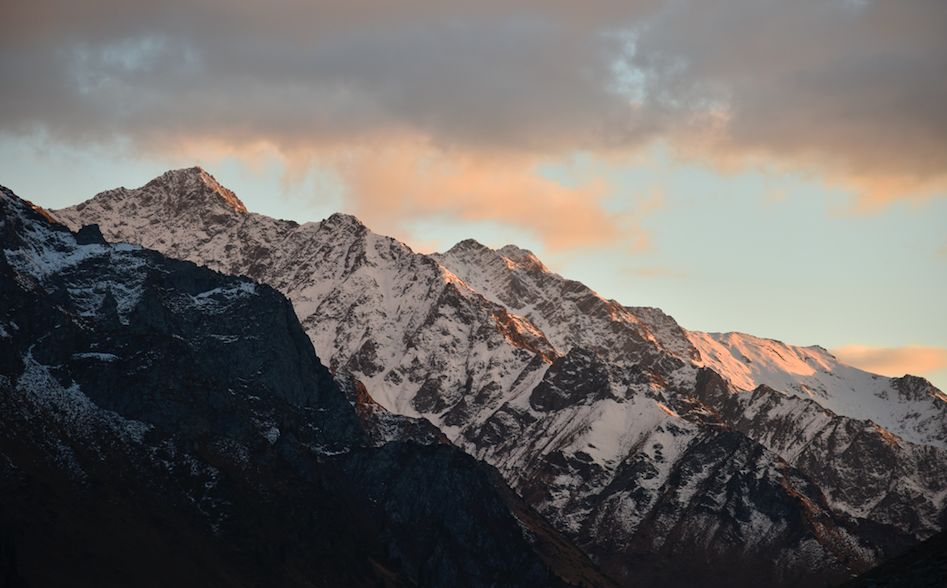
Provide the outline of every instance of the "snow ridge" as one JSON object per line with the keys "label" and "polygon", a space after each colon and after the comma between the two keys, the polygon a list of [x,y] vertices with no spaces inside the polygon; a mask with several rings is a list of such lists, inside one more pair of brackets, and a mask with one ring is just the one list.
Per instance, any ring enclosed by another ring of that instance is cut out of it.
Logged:
{"label": "snow ridge", "polygon": [[911,380],[881,376],[843,364],[821,346],[797,347],[777,341],[739,333],[704,333],[691,331],[686,334],[700,354],[698,365],[713,368],[740,390],[751,391],[762,385],[803,398],[809,398],[836,414],[860,420],[870,420],[908,441],[947,449],[947,396],[924,380],[915,377],[914,394],[908,393]]}

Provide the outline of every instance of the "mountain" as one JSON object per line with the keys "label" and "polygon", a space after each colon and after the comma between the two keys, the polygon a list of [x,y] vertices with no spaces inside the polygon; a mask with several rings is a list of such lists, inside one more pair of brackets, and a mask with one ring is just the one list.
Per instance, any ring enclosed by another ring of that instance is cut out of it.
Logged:
{"label": "mountain", "polygon": [[842,364],[822,347],[801,348],[740,333],[704,333],[682,329],[672,318],[655,308],[625,307],[614,301],[604,299],[585,286],[549,271],[531,252],[509,245],[494,251],[468,239],[435,258],[481,294],[538,325],[558,350],[580,346],[593,350],[612,364],[642,363],[641,341],[687,363],[692,368],[678,373],[692,383],[696,367],[709,367],[727,379],[736,390],[751,391],[761,385],[803,398],[812,398],[821,406],[842,416],[875,422],[908,441],[947,449],[947,397],[925,380],[916,377],[886,378]]}
{"label": "mountain", "polygon": [[799,348],[779,342],[736,333],[722,335],[687,331],[658,309],[626,307],[602,298],[586,287],[548,271],[532,254],[509,245],[497,251],[467,241],[435,257],[474,288],[537,324],[559,350],[579,346],[592,350],[610,366],[620,366],[637,339],[648,339],[668,354],[687,362],[686,367],[649,374],[674,410],[695,420],[715,421],[747,435],[817,481],[833,510],[891,524],[904,532],[922,537],[942,528],[945,503],[941,488],[947,487],[944,435],[947,424],[947,397],[928,382],[918,377],[886,378],[843,365],[821,347]]}
{"label": "mountain", "polygon": [[879,566],[843,585],[844,588],[942,588],[947,582],[947,533],[941,532],[916,546],[900,556]]}
{"label": "mountain", "polygon": [[710,367],[725,377],[739,390],[750,391],[762,385],[802,398],[809,398],[836,414],[860,420],[871,420],[906,441],[947,449],[947,397],[926,380],[913,376],[891,378],[869,373],[841,363],[824,348],[817,346],[803,348],[739,333],[710,333],[688,332],[688,338],[700,353],[700,365]]}
{"label": "mountain", "polygon": [[[93,224],[74,233],[5,188],[0,188],[0,576],[4,586],[85,585],[481,586],[612,585],[580,552],[516,497],[494,470],[446,443],[429,423],[388,414],[369,400],[356,380],[336,381],[318,359],[288,300],[271,287],[166,257],[136,245],[108,244]],[[214,195],[230,207],[238,201],[219,188]]]}
{"label": "mountain", "polygon": [[947,412],[945,396],[921,378],[883,379],[842,365],[822,349],[793,347],[744,335],[719,335],[687,331],[658,309],[625,306],[548,270],[532,253],[511,245],[495,250],[468,239],[442,254],[420,255],[396,240],[373,233],[354,217],[336,214],[320,222],[299,224],[252,213],[201,168],[171,171],[138,189],[114,189],[54,215],[73,228],[96,222],[109,240],[136,243],[228,273],[244,275],[280,290],[290,299],[317,352],[337,374],[352,374],[383,409],[407,417],[428,419],[455,445],[495,466],[520,496],[626,585],[656,580],[664,585],[790,586],[831,585],[902,551],[944,527],[947,475],[944,428]]}

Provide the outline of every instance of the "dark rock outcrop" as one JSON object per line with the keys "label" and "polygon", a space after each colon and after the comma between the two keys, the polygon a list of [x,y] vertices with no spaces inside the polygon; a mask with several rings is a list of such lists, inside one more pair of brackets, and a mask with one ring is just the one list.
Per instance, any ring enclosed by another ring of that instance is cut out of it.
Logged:
{"label": "dark rock outcrop", "polygon": [[940,588],[947,585],[947,533],[941,532],[916,546],[900,556],[889,561],[842,585],[845,588]]}

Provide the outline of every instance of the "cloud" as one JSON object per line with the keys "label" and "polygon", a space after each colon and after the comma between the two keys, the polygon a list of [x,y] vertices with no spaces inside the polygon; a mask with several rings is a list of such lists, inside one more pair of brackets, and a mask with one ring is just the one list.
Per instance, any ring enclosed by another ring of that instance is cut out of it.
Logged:
{"label": "cloud", "polygon": [[639,250],[647,245],[647,235],[636,222],[634,214],[612,214],[602,208],[602,201],[611,193],[609,188],[601,179],[570,187],[543,177],[535,169],[539,163],[528,158],[497,155],[479,152],[447,153],[420,139],[387,142],[371,147],[352,147],[341,158],[325,154],[317,159],[330,164],[342,177],[350,192],[350,204],[355,214],[373,226],[396,234],[399,224],[421,217],[444,217],[465,221],[497,221],[531,233],[551,252],[587,247],[625,245],[628,250]]}
{"label": "cloud", "polygon": [[[721,165],[765,164],[820,173],[829,181],[859,193],[858,207],[871,211],[895,199],[922,200],[947,193],[947,3],[940,0],[893,2],[738,0],[662,0],[579,3],[566,1],[396,2],[305,0],[236,3],[223,0],[170,0],[166,2],[35,0],[6,6],[0,26],[0,133],[38,133],[75,144],[121,140],[145,152],[176,152],[184,145],[268,146],[289,160],[339,167],[357,203],[372,211],[387,194],[382,177],[413,199],[403,207],[476,219],[490,215],[522,226],[527,210],[549,209],[550,220],[529,225],[555,246],[612,238],[625,228],[601,209],[603,186],[557,187],[536,173],[536,165],[581,152],[618,160],[656,141],[667,142],[683,157]],[[381,152],[380,159],[342,164],[351,153]],[[412,147],[413,160],[397,152],[408,141],[425,147]],[[514,188],[529,194],[513,202]],[[574,224],[558,220],[574,214]]]}
{"label": "cloud", "polygon": [[707,133],[680,136],[679,144],[684,151],[719,159],[766,160],[780,165],[818,171],[835,183],[858,192],[860,208],[871,209],[897,198],[921,199],[947,194],[947,86],[943,73],[947,66],[947,4],[938,0],[897,3],[877,1],[784,2],[777,0],[733,0],[722,2],[673,2],[641,30],[629,61],[643,73],[646,101],[655,111],[663,108],[676,115],[705,113]]}
{"label": "cloud", "polygon": [[868,371],[890,376],[901,376],[905,374],[925,374],[947,368],[947,348],[934,347],[914,346],[887,348],[858,345],[851,345],[833,349],[832,353],[841,361]]}
{"label": "cloud", "polygon": [[544,152],[605,144],[616,135],[632,134],[625,98],[611,87],[613,56],[621,50],[622,40],[608,32],[618,23],[634,21],[647,3],[602,2],[587,12],[563,3],[526,2],[517,7],[490,1],[468,5],[415,1],[406,3],[301,1],[233,3],[207,0],[161,2],[133,11],[119,1],[87,2],[79,10],[73,3],[41,0],[10,7],[0,27],[0,67],[5,79],[0,129],[12,130],[35,124],[78,140],[124,134],[142,143],[161,142],[182,134],[211,136],[232,141],[263,139],[287,146],[323,144],[396,131],[425,135],[437,144]]}

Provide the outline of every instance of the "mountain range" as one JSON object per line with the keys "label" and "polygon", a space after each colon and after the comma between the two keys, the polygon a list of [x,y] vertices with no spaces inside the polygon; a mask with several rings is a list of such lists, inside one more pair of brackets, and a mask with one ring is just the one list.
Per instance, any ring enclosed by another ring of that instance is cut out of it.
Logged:
{"label": "mountain range", "polygon": [[611,585],[584,555],[517,498],[494,470],[446,443],[430,425],[383,412],[351,380],[335,379],[317,358],[287,299],[270,287],[169,258],[132,244],[108,244],[93,226],[73,233],[4,188],[0,197],[0,425],[0,578],[5,586],[87,585],[370,586],[456,585],[460,586]]}
{"label": "mountain range", "polygon": [[[684,586],[815,586],[839,583],[903,552],[947,526],[947,396],[920,377],[887,378],[844,365],[822,347],[801,348],[744,334],[690,332],[659,309],[624,305],[551,271],[533,253],[510,244],[495,250],[469,239],[444,252],[426,256],[344,214],[305,224],[256,215],[201,167],[170,171],[137,189],[117,188],[42,218],[10,193],[5,193],[4,264],[21,302],[5,308],[0,344],[12,345],[2,381],[19,412],[30,413],[36,394],[77,397],[116,429],[116,454],[96,450],[96,485],[123,487],[116,461],[173,479],[146,458],[176,443],[175,459],[224,474],[238,496],[209,502],[229,505],[219,522],[208,508],[188,513],[187,530],[204,541],[232,538],[223,521],[248,522],[311,492],[306,508],[327,508],[328,513],[300,515],[326,523],[362,547],[326,568],[339,575],[352,566],[401,582],[429,585],[548,585],[566,583]],[[247,533],[234,543],[244,553],[279,536],[282,546],[254,560],[256,578],[278,569],[296,578],[313,571],[302,550],[344,548],[345,540],[328,547],[297,529],[300,514],[280,513],[262,538]],[[57,447],[83,445],[82,428],[57,427],[41,458],[52,465],[32,476],[68,476],[72,469]],[[29,313],[61,320],[26,334],[12,326]],[[202,505],[190,473],[177,482],[182,503]],[[32,446],[13,434],[4,459],[18,472],[19,447]],[[24,416],[23,439],[50,434]],[[221,438],[244,447],[231,453],[215,448]],[[142,432],[131,436],[116,419],[131,419]],[[455,527],[439,528],[435,521],[449,511]],[[223,573],[251,563],[220,561]],[[464,558],[486,557],[484,573]],[[154,538],[153,521],[133,521]],[[349,510],[324,507],[351,499]],[[306,541],[286,548],[287,534]],[[47,402],[41,421],[54,418]],[[61,493],[47,499],[64,505]]]}

